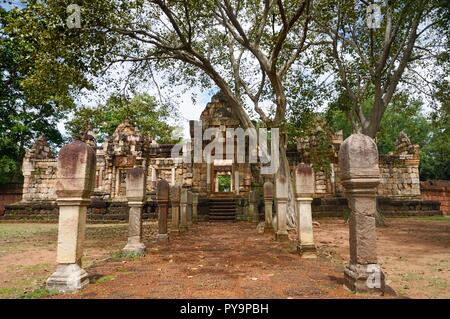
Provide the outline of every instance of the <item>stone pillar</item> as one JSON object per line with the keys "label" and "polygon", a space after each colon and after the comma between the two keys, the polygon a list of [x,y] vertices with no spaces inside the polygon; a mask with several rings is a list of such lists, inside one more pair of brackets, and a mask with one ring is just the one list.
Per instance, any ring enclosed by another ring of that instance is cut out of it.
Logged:
{"label": "stone pillar", "polygon": [[56,190],[59,209],[58,243],[57,248],[57,267],[55,272],[48,278],[46,283],[48,289],[53,289],[63,292],[71,292],[79,290],[89,283],[88,274],[81,267],[81,260],[83,253],[83,244],[85,232],[86,212],[95,183],[96,156],[94,150],[86,144],[80,141],[76,141],[63,147],[59,153]]}
{"label": "stone pillar", "polygon": [[180,232],[182,232],[186,231],[188,227],[187,218],[188,195],[188,190],[184,188],[181,189],[180,204],[180,223],[179,228]]}
{"label": "stone pillar", "polygon": [[297,214],[297,227],[298,241],[297,250],[302,257],[303,258],[316,258],[316,248],[314,243],[311,204],[313,199],[312,197],[314,193],[314,173],[310,165],[302,163],[297,165],[296,172],[296,192]]}
{"label": "stone pillar", "polygon": [[128,170],[126,184],[126,196],[128,201],[129,211],[129,216],[128,239],[127,245],[123,249],[124,252],[130,254],[143,254],[145,250],[145,246],[142,242],[142,211],[145,199],[146,187],[146,175],[143,167],[135,167],[135,168]]}
{"label": "stone pillar", "polygon": [[380,172],[378,163],[379,157],[376,143],[369,137],[362,134],[353,134],[343,142],[340,148],[339,155],[340,177],[344,189],[344,193],[347,198],[351,212],[349,221],[350,233],[350,263],[345,269],[345,285],[354,292],[366,292],[383,293],[385,285],[384,275],[380,267],[377,263],[375,214],[377,209],[376,202],[377,187],[380,182]]}
{"label": "stone pillar", "polygon": [[234,183],[235,187],[234,192],[238,195],[239,195],[240,187],[240,181],[239,179],[240,173],[238,168],[234,173],[235,177],[235,181]]}
{"label": "stone pillar", "polygon": [[175,185],[176,177],[176,167],[172,167],[171,170],[171,185],[173,186]]}
{"label": "stone pillar", "polygon": [[288,191],[288,184],[285,176],[281,176],[277,174],[276,181],[276,186],[275,190],[276,194],[277,216],[277,228],[276,232],[275,237],[277,241],[286,241],[289,239],[287,229],[287,213]]}
{"label": "stone pillar", "polygon": [[170,187],[168,182],[164,180],[160,180],[157,185],[157,192],[158,226],[158,233],[156,239],[159,241],[168,241],[169,238],[168,233],[167,221],[168,211],[168,207]]}
{"label": "stone pillar", "polygon": [[258,192],[254,190],[252,190],[249,195],[249,221],[259,222],[258,200]]}
{"label": "stone pillar", "polygon": [[157,174],[156,169],[155,167],[151,167],[151,175],[152,189],[156,189],[157,181]]}
{"label": "stone pillar", "polygon": [[181,187],[178,185],[176,185],[171,188],[171,196],[172,216],[172,225],[173,231],[177,232],[179,231],[180,219],[180,199]]}
{"label": "stone pillar", "polygon": [[269,181],[266,181],[263,186],[264,192],[265,222],[264,231],[267,232],[272,232],[273,230],[272,222],[273,216],[272,217],[273,211],[273,202],[274,194],[273,183]]}
{"label": "stone pillar", "polygon": [[187,218],[187,222],[188,226],[190,226],[192,225],[193,215],[193,193],[190,191],[188,191],[187,194],[187,212],[186,214]]}
{"label": "stone pillar", "polygon": [[198,220],[198,208],[199,194],[197,193],[192,193],[192,220],[195,224]]}

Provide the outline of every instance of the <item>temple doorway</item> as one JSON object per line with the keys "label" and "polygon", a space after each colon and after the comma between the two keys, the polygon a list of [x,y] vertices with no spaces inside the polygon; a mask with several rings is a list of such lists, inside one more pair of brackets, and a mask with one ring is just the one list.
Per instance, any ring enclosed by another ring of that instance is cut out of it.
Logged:
{"label": "temple doorway", "polygon": [[231,187],[232,185],[231,176],[231,172],[218,172],[220,173],[216,174],[216,192],[224,193],[225,192],[230,192],[232,191]]}

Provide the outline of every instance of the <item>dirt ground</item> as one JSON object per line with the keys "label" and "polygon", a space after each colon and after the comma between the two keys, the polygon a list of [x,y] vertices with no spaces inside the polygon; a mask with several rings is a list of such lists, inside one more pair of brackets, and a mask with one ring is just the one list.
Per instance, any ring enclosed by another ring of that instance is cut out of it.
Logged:
{"label": "dirt ground", "polygon": [[[156,233],[156,222],[145,223],[144,230],[148,251],[145,257],[132,258],[123,256],[120,252],[126,241],[127,226],[123,224],[111,225],[88,225],[86,236],[83,266],[90,273],[92,284],[78,294],[54,295],[42,288],[45,280],[55,269],[57,224],[0,224],[0,298],[253,298],[357,298],[342,287],[343,267],[348,259],[348,226],[340,219],[320,219],[320,226],[315,227],[315,237],[320,257],[314,260],[301,259],[295,252],[295,244],[274,242],[272,234],[258,234],[254,223],[200,223],[193,226],[188,233],[180,235],[172,234],[170,244],[159,244],[152,240]],[[400,297],[423,298],[450,298],[450,219],[441,218],[387,219],[388,227],[378,229],[378,248],[380,263],[386,275],[387,283]]]}

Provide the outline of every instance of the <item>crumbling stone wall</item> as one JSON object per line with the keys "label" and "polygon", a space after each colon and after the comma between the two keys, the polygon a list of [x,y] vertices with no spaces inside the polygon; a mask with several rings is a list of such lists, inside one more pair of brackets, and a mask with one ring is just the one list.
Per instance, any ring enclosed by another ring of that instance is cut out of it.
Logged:
{"label": "crumbling stone wall", "polygon": [[432,181],[425,181],[420,183],[422,198],[426,200],[431,200],[440,202],[440,208],[444,215],[450,215],[450,181],[440,180],[436,180]]}
{"label": "crumbling stone wall", "polygon": [[381,156],[380,161],[380,168],[382,176],[382,181],[378,189],[378,195],[384,196],[407,197],[416,197],[420,196],[420,189],[419,168],[420,160],[419,145],[412,145],[407,135],[402,132],[399,137],[396,143],[396,148],[394,152],[385,156]]}
{"label": "crumbling stone wall", "polygon": [[44,136],[41,136],[30,150],[26,152],[23,162],[22,170],[24,178],[22,201],[52,201],[56,200],[55,185],[56,181],[57,161],[54,157]]}
{"label": "crumbling stone wall", "polygon": [[[378,195],[384,197],[395,197],[416,198],[420,196],[419,164],[420,164],[420,151],[418,145],[413,145],[406,134],[401,132],[397,141],[395,151],[387,155],[380,156],[379,161],[379,165],[382,177],[381,183],[378,187]],[[324,170],[315,171],[315,197],[327,197],[341,195],[343,191],[339,178],[339,169],[337,157],[335,155],[331,160],[330,166],[327,172]],[[298,144],[299,160],[305,160],[308,164],[308,154],[310,141],[302,139]],[[332,145],[334,149],[334,153],[337,154],[342,143],[343,139],[342,132],[338,132],[332,138]]]}

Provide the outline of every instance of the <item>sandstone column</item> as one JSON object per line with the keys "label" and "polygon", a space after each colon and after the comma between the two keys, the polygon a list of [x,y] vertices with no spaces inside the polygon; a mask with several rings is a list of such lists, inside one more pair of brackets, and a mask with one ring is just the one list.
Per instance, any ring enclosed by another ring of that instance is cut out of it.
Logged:
{"label": "sandstone column", "polygon": [[172,216],[172,227],[174,232],[178,232],[179,231],[180,219],[180,199],[181,187],[178,185],[176,185],[171,188],[171,196]]}
{"label": "sandstone column", "polygon": [[263,187],[264,191],[264,195],[265,215],[265,222],[264,231],[267,232],[272,232],[273,230],[272,221],[273,215],[272,217],[273,211],[273,200],[274,194],[273,183],[269,181],[268,181],[266,182],[265,182]]}
{"label": "sandstone column", "polygon": [[249,202],[248,219],[249,221],[253,221],[257,222],[259,221],[258,208],[257,204],[258,196],[257,192],[255,190],[251,190],[249,194]]}
{"label": "sandstone column", "polygon": [[151,167],[151,180],[152,188],[154,189],[156,188],[157,180],[157,173],[155,167]]}
{"label": "sandstone column", "polygon": [[199,194],[197,193],[192,193],[192,219],[195,224],[198,220],[198,208]]}
{"label": "sandstone column", "polygon": [[53,289],[63,292],[72,292],[81,289],[89,283],[88,274],[81,267],[81,260],[83,253],[83,244],[85,232],[86,212],[95,183],[95,178],[96,160],[95,151],[88,145],[80,141],[76,141],[63,147],[59,153],[56,190],[59,209],[58,243],[57,250],[57,266],[56,270],[48,279],[46,283],[48,289]]}
{"label": "sandstone column", "polygon": [[181,233],[182,232],[186,231],[188,226],[187,221],[187,216],[188,196],[188,190],[184,188],[181,189],[180,204],[180,223],[179,228]]}
{"label": "sandstone column", "polygon": [[312,197],[314,193],[314,174],[311,166],[303,163],[297,165],[296,172],[296,192],[297,214],[297,227],[298,241],[297,250],[303,258],[316,258],[316,248],[314,242],[311,204],[313,199]]}
{"label": "sandstone column", "polygon": [[170,187],[168,182],[164,180],[160,180],[157,185],[157,192],[158,226],[158,233],[156,239],[159,241],[168,241],[169,238],[168,233],[167,221],[168,211],[168,207]]}
{"label": "sandstone column", "polygon": [[142,242],[142,211],[145,199],[146,187],[146,175],[143,167],[136,167],[127,171],[126,194],[128,200],[129,212],[128,244],[123,249],[124,253],[135,254],[142,254],[145,250],[145,246]]}
{"label": "sandstone column", "polygon": [[376,226],[375,222],[377,186],[380,182],[380,172],[378,162],[379,158],[376,143],[369,137],[362,134],[353,134],[342,143],[339,153],[340,176],[351,211],[349,223],[350,231],[350,263],[345,269],[345,285],[354,292],[372,292],[379,293],[384,291],[384,275],[377,263],[376,240]]}
{"label": "sandstone column", "polygon": [[187,222],[188,226],[191,226],[192,224],[193,205],[193,198],[192,193],[193,192],[189,191],[187,193],[187,212],[186,214],[187,218]]}
{"label": "sandstone column", "polygon": [[171,184],[172,186],[175,185],[176,177],[176,169],[177,168],[173,167],[171,169]]}
{"label": "sandstone column", "polygon": [[276,232],[275,237],[277,241],[288,241],[287,222],[287,213],[288,191],[288,185],[285,176],[281,176],[277,174],[276,181],[276,186],[275,190],[276,194],[277,216],[277,228]]}

